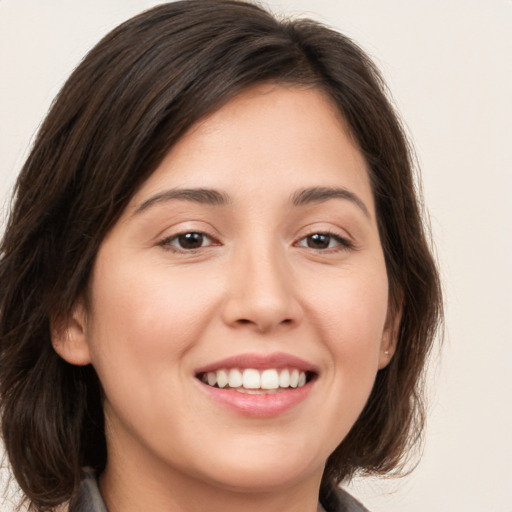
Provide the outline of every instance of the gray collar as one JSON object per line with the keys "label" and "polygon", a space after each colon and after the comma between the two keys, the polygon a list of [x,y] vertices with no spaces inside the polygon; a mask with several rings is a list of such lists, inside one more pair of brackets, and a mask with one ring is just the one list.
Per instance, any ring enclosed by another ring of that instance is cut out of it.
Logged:
{"label": "gray collar", "polygon": [[[108,512],[100,493],[95,473],[91,468],[84,468],[82,480],[77,498],[70,503],[69,512]],[[340,489],[329,489],[321,498],[321,504],[324,508],[326,512],[369,512],[365,507],[344,490]]]}
{"label": "gray collar", "polygon": [[108,512],[100,493],[95,473],[91,468],[84,468],[82,474],[82,479],[78,495],[76,499],[72,500],[68,512]]}

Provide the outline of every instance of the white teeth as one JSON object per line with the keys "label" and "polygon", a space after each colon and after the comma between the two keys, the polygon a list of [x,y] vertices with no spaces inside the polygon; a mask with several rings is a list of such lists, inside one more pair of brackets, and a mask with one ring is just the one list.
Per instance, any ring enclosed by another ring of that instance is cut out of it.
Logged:
{"label": "white teeth", "polygon": [[242,391],[266,390],[268,392],[278,392],[287,388],[295,388],[304,386],[307,381],[306,373],[297,369],[284,369],[280,370],[276,369],[266,369],[262,371],[250,368],[242,370],[236,369],[221,369],[214,372],[208,372],[201,375],[201,380],[209,386],[223,388],[229,387]]}
{"label": "white teeth", "polygon": [[241,387],[243,382],[242,375],[242,373],[237,369],[231,369],[229,372],[229,382],[228,382],[230,387],[233,388]]}
{"label": "white teeth", "polygon": [[220,370],[216,372],[217,374],[216,378],[219,388],[223,388],[228,384],[229,380],[228,373],[224,370]]}
{"label": "white teeth", "polygon": [[261,388],[269,390],[270,389],[277,389],[279,386],[279,376],[277,370],[273,369],[269,369],[263,371],[261,375]]}
{"label": "white teeth", "polygon": [[245,369],[243,373],[243,387],[246,389],[259,389],[261,383],[260,374],[258,370],[252,369]]}
{"label": "white teeth", "polygon": [[290,385],[292,388],[296,388],[298,386],[299,380],[299,373],[297,369],[293,369],[290,375]]}
{"label": "white teeth", "polygon": [[207,377],[207,381],[210,386],[214,386],[216,383],[217,379],[216,372],[208,372]]}
{"label": "white teeth", "polygon": [[290,385],[290,373],[288,369],[287,369],[280,371],[279,380],[279,386],[285,388],[289,387]]}

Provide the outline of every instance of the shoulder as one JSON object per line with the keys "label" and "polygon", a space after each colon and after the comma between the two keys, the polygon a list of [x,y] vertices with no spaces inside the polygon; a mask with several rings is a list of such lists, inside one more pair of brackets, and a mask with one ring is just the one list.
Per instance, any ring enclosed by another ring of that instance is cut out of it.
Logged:
{"label": "shoulder", "polygon": [[357,500],[344,490],[340,488],[331,488],[321,493],[320,501],[326,512],[369,512],[367,508],[365,507]]}

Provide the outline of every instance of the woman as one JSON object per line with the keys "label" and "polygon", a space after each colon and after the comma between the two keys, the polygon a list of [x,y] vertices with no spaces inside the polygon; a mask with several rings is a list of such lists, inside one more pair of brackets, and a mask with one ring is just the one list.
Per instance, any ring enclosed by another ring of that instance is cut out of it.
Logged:
{"label": "woman", "polygon": [[229,0],[191,0],[161,5],[121,25],[95,47],[68,80],[47,116],[17,183],[15,202],[2,245],[0,322],[2,425],[6,448],[16,480],[36,510],[47,510],[69,501],[71,510],[302,510],[365,510],[353,498],[335,488],[356,473],[383,474],[399,469],[409,448],[419,439],[422,423],[420,378],[441,311],[438,276],[427,243],[414,188],[409,150],[398,120],[385,95],[381,77],[364,53],[349,39],[309,20],[279,22],[258,6]]}

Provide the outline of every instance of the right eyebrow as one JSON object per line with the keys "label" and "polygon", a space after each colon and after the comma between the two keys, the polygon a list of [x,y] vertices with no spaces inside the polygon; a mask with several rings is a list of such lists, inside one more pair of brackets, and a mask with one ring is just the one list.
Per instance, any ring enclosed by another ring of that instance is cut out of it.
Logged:
{"label": "right eyebrow", "polygon": [[370,211],[361,198],[354,193],[347,189],[342,187],[311,187],[296,192],[292,197],[292,202],[294,206],[300,206],[315,203],[319,203],[334,199],[348,200],[357,206],[364,214],[369,219],[371,219]]}
{"label": "right eyebrow", "polygon": [[231,202],[230,198],[226,194],[214,189],[202,188],[192,188],[188,189],[171,189],[158,193],[144,201],[135,209],[134,216],[146,210],[152,206],[160,203],[175,200],[182,200],[194,202],[202,204],[215,205],[220,206],[228,204]]}

